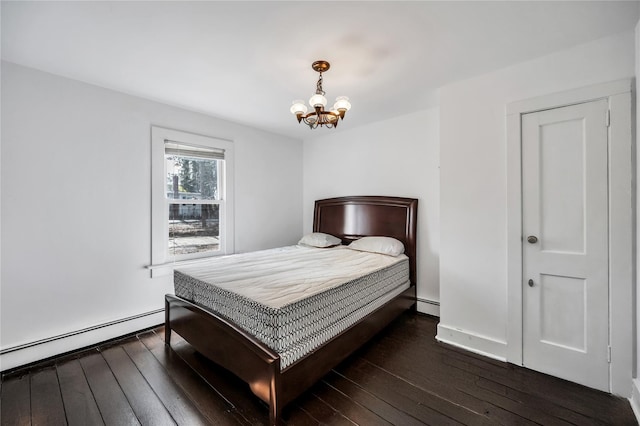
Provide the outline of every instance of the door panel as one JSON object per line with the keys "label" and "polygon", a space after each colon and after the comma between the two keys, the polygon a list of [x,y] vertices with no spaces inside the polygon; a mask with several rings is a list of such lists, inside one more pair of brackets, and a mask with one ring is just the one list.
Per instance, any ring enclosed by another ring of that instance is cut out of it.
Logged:
{"label": "door panel", "polygon": [[[603,100],[522,115],[523,188],[523,307],[523,364],[530,368],[603,390],[609,391],[608,343],[609,339],[608,248],[608,208],[607,129],[605,118],[608,107],[607,101]],[[526,236],[537,236],[537,241],[529,243]]]}
{"label": "door panel", "polygon": [[540,201],[541,205],[540,228],[540,234],[545,237],[541,240],[541,250],[584,253],[585,232],[584,227],[584,150],[582,135],[582,118],[555,123],[551,122],[540,127]]}
{"label": "door panel", "polygon": [[[543,343],[578,351],[585,352],[586,330],[585,305],[586,293],[586,283],[584,279],[544,274],[540,275],[541,296],[541,326],[540,339]],[[566,309],[567,303],[573,306],[571,310]],[[563,327],[558,327],[558,324],[563,324]]]}

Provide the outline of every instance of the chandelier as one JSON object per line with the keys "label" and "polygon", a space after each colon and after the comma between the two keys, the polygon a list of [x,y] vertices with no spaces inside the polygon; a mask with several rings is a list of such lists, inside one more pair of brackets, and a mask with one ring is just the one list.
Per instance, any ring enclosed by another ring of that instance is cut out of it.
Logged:
{"label": "chandelier", "polygon": [[319,60],[312,63],[312,68],[319,73],[319,77],[315,94],[309,100],[309,105],[314,109],[307,114],[308,109],[303,100],[295,100],[290,110],[296,116],[299,123],[303,121],[307,125],[312,129],[322,126],[333,128],[337,127],[339,120],[344,118],[345,114],[351,107],[348,97],[344,96],[337,97],[332,109],[330,111],[324,110],[328,100],[324,97],[325,93],[322,87],[323,78],[322,73],[329,70],[330,65],[327,61]]}

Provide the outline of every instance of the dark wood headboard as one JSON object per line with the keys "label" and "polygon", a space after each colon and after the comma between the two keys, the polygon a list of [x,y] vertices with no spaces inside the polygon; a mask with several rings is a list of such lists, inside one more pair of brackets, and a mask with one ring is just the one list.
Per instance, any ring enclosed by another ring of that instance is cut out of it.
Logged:
{"label": "dark wood headboard", "polygon": [[313,231],[327,233],[342,239],[343,244],[348,244],[352,241],[365,236],[389,236],[399,240],[405,245],[405,253],[409,258],[411,283],[416,285],[416,246],[417,212],[418,200],[410,198],[377,196],[348,196],[319,200],[315,201]]}

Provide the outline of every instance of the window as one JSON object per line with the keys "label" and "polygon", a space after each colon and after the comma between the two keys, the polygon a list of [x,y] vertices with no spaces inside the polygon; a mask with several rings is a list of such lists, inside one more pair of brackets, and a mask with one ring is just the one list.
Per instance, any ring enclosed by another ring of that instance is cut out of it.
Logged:
{"label": "window", "polygon": [[232,195],[233,143],[229,141],[156,127],[152,128],[152,276],[165,275],[172,272],[173,263],[204,257],[233,253],[233,199]]}
{"label": "window", "polygon": [[166,196],[168,211],[168,254],[177,258],[191,257],[191,255],[220,252],[220,206],[225,202],[221,197],[224,175],[224,151],[199,148],[171,141],[165,141]]}

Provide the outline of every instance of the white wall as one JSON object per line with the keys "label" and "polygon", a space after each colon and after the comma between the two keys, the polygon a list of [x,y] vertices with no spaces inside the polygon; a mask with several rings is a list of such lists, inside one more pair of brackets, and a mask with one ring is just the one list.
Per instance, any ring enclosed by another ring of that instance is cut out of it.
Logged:
{"label": "white wall", "polygon": [[[636,146],[636,205],[640,199],[640,185],[638,185],[638,169],[640,166],[640,150],[637,146],[638,125],[640,124],[640,96],[637,95],[640,88],[640,82],[637,80],[640,79],[640,20],[635,29],[635,56],[636,100],[636,119],[635,126]],[[640,209],[636,208],[636,284],[635,288],[636,302],[635,308],[636,316],[636,353],[635,351],[636,361],[634,367],[635,378],[639,376],[640,370],[640,291],[638,291],[638,277],[640,269],[640,250],[637,248],[640,241]]]}
{"label": "white wall", "polygon": [[161,314],[55,342],[39,345],[31,349],[7,353],[8,348],[163,309],[163,294],[172,291],[172,277],[152,278],[144,266],[150,264],[150,128],[154,125],[232,140],[235,145],[235,251],[248,251],[296,243],[302,229],[302,141],[267,133],[200,114],[164,105],[8,63],[2,62],[2,142],[1,187],[2,204],[1,325],[2,369],[86,345],[163,321]]}
{"label": "white wall", "polygon": [[[636,280],[634,288],[635,300],[635,307],[634,312],[636,316],[635,321],[635,339],[634,377],[632,391],[631,405],[638,421],[640,421],[640,381],[639,377],[640,363],[640,315],[639,311],[640,303],[640,293],[638,290],[638,272],[640,269],[640,250],[638,250],[638,242],[640,242],[640,211],[636,206],[636,235],[635,234],[636,249]],[[640,20],[635,27],[635,53],[636,103],[636,118],[635,127],[636,135],[635,144],[636,154],[636,177],[635,181],[636,187],[636,205],[640,197],[640,188],[638,184],[638,166],[640,163],[640,151],[637,146],[637,142],[638,124],[640,124],[640,97],[638,97],[638,89],[640,89],[640,84],[638,80],[640,77]]]}
{"label": "white wall", "polygon": [[440,337],[443,330],[454,330],[453,334],[444,337],[467,348],[503,357],[506,343],[507,320],[506,173],[506,121],[505,106],[511,102],[603,82],[632,77],[634,73],[634,36],[631,31],[593,42],[441,88],[440,94],[441,176],[441,250],[440,255],[441,309]]}
{"label": "white wall", "polygon": [[439,242],[439,115],[437,107],[365,126],[334,133],[327,129],[314,130],[325,134],[304,141],[303,170],[304,177],[303,204],[304,230],[311,232],[314,200],[347,195],[382,195],[418,198],[417,279],[418,298],[425,300],[417,305],[421,311],[439,316],[439,277],[438,264]]}

